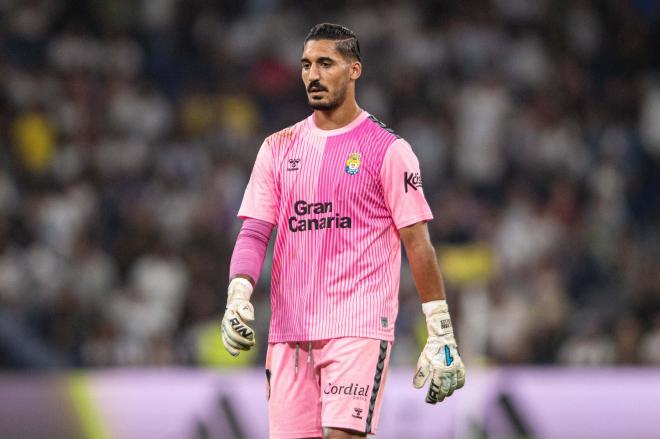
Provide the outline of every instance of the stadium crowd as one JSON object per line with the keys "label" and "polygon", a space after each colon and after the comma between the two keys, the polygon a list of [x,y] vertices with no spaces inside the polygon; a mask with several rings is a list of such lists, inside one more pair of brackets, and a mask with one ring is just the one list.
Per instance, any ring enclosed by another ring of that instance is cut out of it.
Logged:
{"label": "stadium crowd", "polygon": [[[231,250],[241,222],[235,217],[258,148],[264,137],[309,115],[298,70],[303,37],[316,22],[336,21],[354,29],[360,39],[365,71],[358,84],[358,103],[408,140],[420,158],[425,192],[435,214],[430,230],[440,256],[462,353],[467,364],[562,364],[569,365],[660,364],[660,56],[660,5],[651,0],[559,1],[542,0],[402,1],[335,1],[320,8],[314,1],[257,0],[245,1],[166,0],[110,1],[0,0],[0,367],[25,368],[184,365],[225,365],[219,335]],[[408,269],[404,265],[393,364],[412,364],[418,356],[421,309]],[[265,355],[269,270],[266,266],[256,294],[259,356]]]}

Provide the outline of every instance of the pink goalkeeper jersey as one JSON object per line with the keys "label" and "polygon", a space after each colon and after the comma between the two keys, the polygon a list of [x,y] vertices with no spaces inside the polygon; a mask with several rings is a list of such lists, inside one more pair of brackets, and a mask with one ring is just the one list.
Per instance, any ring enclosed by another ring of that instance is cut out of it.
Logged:
{"label": "pink goalkeeper jersey", "polygon": [[348,336],[393,340],[395,321],[398,309],[401,251],[398,229],[433,217],[423,194],[418,161],[409,144],[365,111],[347,126],[333,130],[321,130],[315,124],[313,115],[291,127],[269,136],[261,146],[238,215],[267,221],[277,226],[271,282],[271,301],[272,313],[269,336],[269,342],[318,340]]}

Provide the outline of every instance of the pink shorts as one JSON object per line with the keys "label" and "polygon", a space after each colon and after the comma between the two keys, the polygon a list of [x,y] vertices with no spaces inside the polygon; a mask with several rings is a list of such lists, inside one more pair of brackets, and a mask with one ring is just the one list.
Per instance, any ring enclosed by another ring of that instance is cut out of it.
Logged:
{"label": "pink shorts", "polygon": [[323,427],[340,428],[375,434],[380,410],[391,346],[391,342],[365,338],[346,337],[319,341],[276,343],[269,344],[266,361],[267,395],[269,410],[270,439],[323,438]]}

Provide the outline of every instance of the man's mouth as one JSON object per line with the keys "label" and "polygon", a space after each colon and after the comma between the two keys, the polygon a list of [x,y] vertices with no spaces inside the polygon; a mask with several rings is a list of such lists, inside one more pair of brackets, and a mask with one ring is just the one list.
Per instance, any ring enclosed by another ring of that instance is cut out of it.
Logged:
{"label": "man's mouth", "polygon": [[313,93],[326,91],[328,90],[324,87],[317,84],[314,85],[309,87],[308,90],[309,93]]}

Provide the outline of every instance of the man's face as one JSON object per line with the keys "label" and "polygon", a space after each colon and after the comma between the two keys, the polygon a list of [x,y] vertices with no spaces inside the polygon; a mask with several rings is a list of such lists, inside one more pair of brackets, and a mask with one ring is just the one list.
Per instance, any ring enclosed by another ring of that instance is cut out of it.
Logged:
{"label": "man's face", "polygon": [[336,42],[332,40],[310,40],[305,44],[301,60],[302,78],[307,93],[309,105],[316,110],[331,110],[340,106],[345,100],[347,91],[352,79],[356,78],[355,73],[356,69],[354,61],[344,58],[336,49]]}

